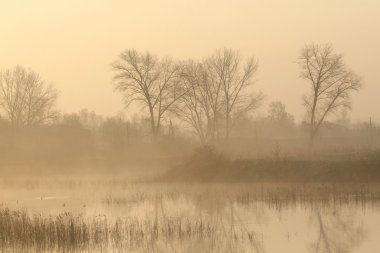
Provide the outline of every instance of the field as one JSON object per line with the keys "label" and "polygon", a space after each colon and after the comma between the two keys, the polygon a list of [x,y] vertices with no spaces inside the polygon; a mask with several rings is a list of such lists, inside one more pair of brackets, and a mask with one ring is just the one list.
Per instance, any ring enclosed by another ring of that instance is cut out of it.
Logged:
{"label": "field", "polygon": [[269,184],[219,183],[166,183],[140,182],[117,178],[92,177],[87,179],[39,177],[26,179],[9,179],[0,181],[0,242],[2,252],[280,252],[285,248],[289,252],[375,252],[370,250],[380,246],[373,236],[378,232],[380,213],[379,205],[380,187],[376,184],[331,183],[319,184]]}

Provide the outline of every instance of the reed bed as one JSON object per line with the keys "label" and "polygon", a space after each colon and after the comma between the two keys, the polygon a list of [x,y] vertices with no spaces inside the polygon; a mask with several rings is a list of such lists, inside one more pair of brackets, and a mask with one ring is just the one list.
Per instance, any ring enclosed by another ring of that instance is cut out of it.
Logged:
{"label": "reed bed", "polygon": [[[66,212],[59,215],[46,217],[37,214],[31,215],[24,211],[13,211],[3,206],[0,210],[0,247],[2,252],[121,252],[130,251],[149,252],[154,251],[160,243],[179,245],[189,242],[215,242],[227,234],[219,224],[197,218],[168,218],[159,220],[153,219],[142,219],[118,218],[111,221],[104,215],[89,217]],[[248,231],[234,232],[233,236],[230,233],[227,237],[236,241],[240,240],[248,242],[253,240],[253,233]]]}
{"label": "reed bed", "polygon": [[348,184],[327,183],[325,184],[240,184],[230,184],[228,187],[217,184],[171,185],[163,189],[159,192],[147,191],[143,188],[136,188],[131,191],[122,191],[118,193],[114,192],[105,196],[101,200],[103,204],[113,206],[120,206],[158,201],[177,201],[182,198],[197,205],[201,202],[205,202],[211,205],[216,202],[226,205],[232,202],[243,205],[251,205],[262,201],[267,207],[279,209],[282,207],[287,208],[290,206],[312,207],[313,205],[324,206],[360,205],[365,206],[380,202],[380,188],[378,184],[373,185],[357,184],[348,183]]}

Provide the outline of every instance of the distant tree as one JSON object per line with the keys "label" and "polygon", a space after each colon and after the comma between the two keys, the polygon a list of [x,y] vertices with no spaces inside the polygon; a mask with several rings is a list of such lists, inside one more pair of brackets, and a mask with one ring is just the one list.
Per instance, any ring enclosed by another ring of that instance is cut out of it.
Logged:
{"label": "distant tree", "polygon": [[103,145],[103,147],[111,151],[118,151],[120,152],[124,150],[126,146],[127,142],[128,134],[127,122],[124,121],[120,118],[114,117],[110,118],[107,118],[101,126],[101,134]]}
{"label": "distant tree", "polygon": [[271,121],[284,125],[294,125],[294,117],[286,111],[286,106],[280,101],[273,101],[269,106],[269,112],[268,110],[269,115],[268,116]]}
{"label": "distant tree", "polygon": [[43,124],[55,120],[58,114],[55,107],[58,96],[58,92],[50,85],[46,85],[45,81],[41,79],[39,75],[30,69],[26,69],[20,66],[18,66],[13,69],[4,71],[0,73],[0,107],[13,128]]}
{"label": "distant tree", "polygon": [[349,127],[350,123],[350,119],[348,114],[348,110],[344,108],[344,109],[339,112],[338,117],[335,121],[334,123],[335,123],[342,126],[347,127]]}
{"label": "distant tree", "polygon": [[101,124],[102,124],[104,120],[102,116],[101,115],[97,115],[95,112],[87,110],[88,109],[83,109],[79,111],[79,115],[80,121],[84,128],[89,130],[92,132],[96,132],[99,128]]}
{"label": "distant tree", "polygon": [[217,50],[212,56],[207,59],[207,68],[209,72],[210,83],[216,88],[214,92],[221,92],[220,101],[225,120],[225,136],[227,140],[230,137],[231,123],[233,117],[254,109],[258,106],[262,98],[261,94],[255,94],[248,92],[248,88],[253,84],[253,79],[258,67],[257,61],[252,57],[245,62],[241,59],[240,53],[231,49]]}
{"label": "distant tree", "polygon": [[61,120],[60,119],[60,124],[67,127],[76,128],[83,128],[83,126],[81,120],[80,115],[76,113],[73,113],[69,114],[63,114]]}
{"label": "distant tree", "polygon": [[301,72],[300,77],[308,81],[310,92],[303,98],[305,107],[310,118],[309,125],[309,146],[312,147],[317,133],[327,116],[331,113],[335,112],[340,109],[344,108],[351,109],[350,97],[351,91],[358,91],[362,85],[362,80],[344,64],[342,55],[334,53],[331,44],[322,45],[311,44],[305,46],[302,50],[299,59],[299,64],[301,67]]}
{"label": "distant tree", "polygon": [[178,69],[175,63],[169,59],[161,59],[149,53],[140,53],[133,49],[127,50],[121,54],[117,60],[113,63],[112,68],[116,73],[114,77],[116,81],[115,86],[116,90],[122,92],[124,96],[124,100],[127,106],[131,103],[136,101],[141,103],[149,112],[151,129],[154,142],[157,139],[164,116],[172,109],[179,98],[185,93],[179,86]]}
{"label": "distant tree", "polygon": [[103,117],[100,115],[98,115],[94,112],[90,112],[90,111],[86,109],[82,109],[77,113],[61,114],[60,120],[59,123],[64,126],[75,128],[81,128],[87,130],[88,130],[93,134],[98,134],[101,125],[104,121]]}

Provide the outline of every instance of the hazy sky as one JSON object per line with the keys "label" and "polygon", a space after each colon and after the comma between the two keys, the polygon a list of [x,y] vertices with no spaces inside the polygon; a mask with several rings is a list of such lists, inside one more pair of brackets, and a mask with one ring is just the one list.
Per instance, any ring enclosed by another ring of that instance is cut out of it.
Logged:
{"label": "hazy sky", "polygon": [[299,77],[299,69],[296,62],[301,47],[308,42],[332,43],[337,52],[345,53],[345,62],[356,72],[365,78],[365,87],[360,93],[354,96],[354,107],[351,118],[365,120],[371,116],[380,123],[380,71],[379,67],[380,51],[380,0],[374,0],[204,0],[150,0],[118,0],[97,1],[93,0],[66,0],[62,1],[44,0],[0,0],[0,69],[9,68],[18,64],[35,69],[47,80],[52,82],[60,91],[59,108],[66,112],[74,112],[86,108],[105,115],[114,115],[124,110],[120,97],[113,90],[110,65],[120,52],[129,48],[152,52],[162,56],[171,56],[178,59],[201,58],[210,54],[217,48],[229,47],[240,50],[243,55],[255,55],[259,60],[260,65],[255,88],[266,94],[266,105],[273,100],[281,100],[287,105],[288,111],[301,120],[303,113],[301,97],[308,87]]}

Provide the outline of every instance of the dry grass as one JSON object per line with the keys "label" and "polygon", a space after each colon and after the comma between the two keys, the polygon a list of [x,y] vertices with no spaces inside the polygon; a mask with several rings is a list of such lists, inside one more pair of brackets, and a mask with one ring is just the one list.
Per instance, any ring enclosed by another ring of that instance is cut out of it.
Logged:
{"label": "dry grass", "polygon": [[[57,216],[44,217],[40,215],[29,216],[26,211],[12,211],[7,208],[2,208],[0,211],[0,242],[2,252],[114,252],[137,251],[148,252],[156,250],[160,243],[172,244],[179,245],[183,243],[194,241],[213,242],[219,241],[223,235],[220,224],[215,223],[199,218],[168,218],[158,221],[154,219],[123,219],[119,218],[113,221],[109,220],[107,216],[97,216],[88,218],[70,213],[63,213]],[[234,235],[234,240],[252,241],[252,233],[247,232]]]}

